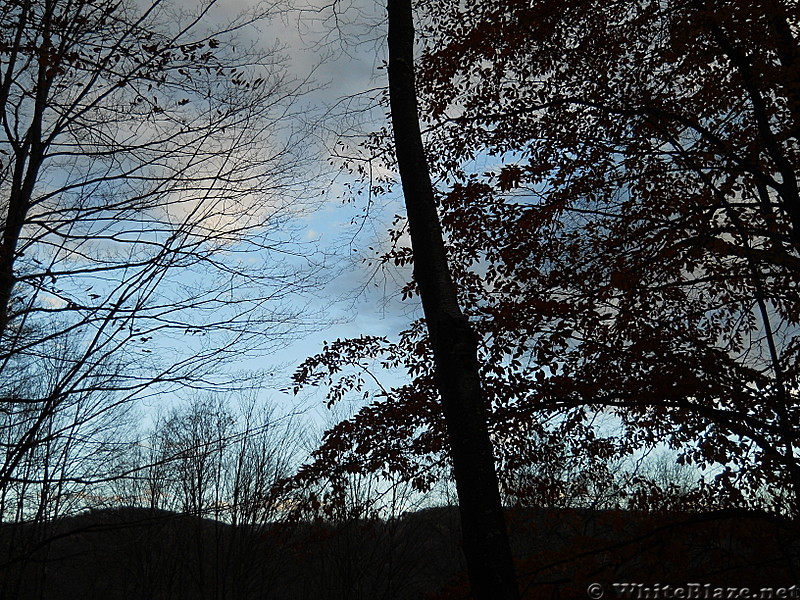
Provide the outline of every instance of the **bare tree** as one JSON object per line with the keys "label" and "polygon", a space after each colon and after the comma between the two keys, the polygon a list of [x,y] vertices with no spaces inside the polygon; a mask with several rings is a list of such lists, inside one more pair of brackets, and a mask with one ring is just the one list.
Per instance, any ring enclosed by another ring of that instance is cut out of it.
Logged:
{"label": "bare tree", "polygon": [[[225,361],[272,348],[302,324],[304,316],[286,300],[312,282],[315,263],[292,230],[291,221],[303,210],[311,179],[306,164],[308,144],[297,143],[303,127],[295,102],[308,87],[306,80],[289,78],[279,51],[233,46],[233,35],[275,9],[240,16],[214,33],[203,24],[214,0],[192,12],[163,0],[142,5],[133,3],[11,0],[0,8],[0,267],[0,390],[3,396],[3,453],[0,463],[0,493],[6,499],[9,486],[47,479],[32,457],[40,450],[91,435],[93,425],[133,401],[189,385],[198,387],[226,383]],[[99,474],[69,459],[58,477],[90,478]],[[30,385],[47,370],[46,385]],[[58,369],[46,366],[57,357]]]}
{"label": "bare tree", "polygon": [[[196,596],[219,599],[261,597],[286,567],[287,555],[272,540],[282,540],[282,523],[292,500],[282,483],[288,477],[298,461],[299,437],[294,415],[278,416],[271,406],[252,397],[239,400],[223,394],[202,394],[174,404],[170,410],[156,419],[151,431],[144,432],[115,471],[126,474],[112,481],[114,507],[140,507],[132,527],[141,527],[142,541],[129,551],[131,580],[138,583],[137,594],[167,593],[175,585],[190,586]],[[168,567],[176,554],[189,556],[177,580]]]}

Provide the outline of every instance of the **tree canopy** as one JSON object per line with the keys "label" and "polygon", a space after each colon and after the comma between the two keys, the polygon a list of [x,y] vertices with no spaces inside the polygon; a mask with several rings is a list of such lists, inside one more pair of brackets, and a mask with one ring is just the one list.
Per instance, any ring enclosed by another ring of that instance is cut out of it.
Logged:
{"label": "tree canopy", "polygon": [[[596,482],[608,477],[607,460],[665,444],[676,450],[680,460],[706,471],[704,502],[751,504],[793,514],[799,509],[800,471],[797,463],[798,305],[798,12],[791,2],[575,2],[431,3],[423,6],[419,90],[430,161],[438,181],[437,194],[460,300],[480,336],[481,364],[501,466],[509,476],[523,465],[557,460],[566,450]],[[444,446],[427,338],[420,322],[414,322],[395,343],[370,337],[340,343],[306,362],[296,376],[300,382],[328,376],[336,394],[343,392],[341,374],[367,357],[408,371],[414,381],[377,398],[350,421],[331,430],[318,458],[325,463],[334,454],[353,468],[400,470],[424,485]],[[395,246],[378,260],[407,265],[411,255],[401,242],[406,220],[399,218],[392,233]],[[558,482],[541,482],[558,496]],[[379,134],[371,147],[385,147]],[[417,293],[411,280],[403,293]]]}

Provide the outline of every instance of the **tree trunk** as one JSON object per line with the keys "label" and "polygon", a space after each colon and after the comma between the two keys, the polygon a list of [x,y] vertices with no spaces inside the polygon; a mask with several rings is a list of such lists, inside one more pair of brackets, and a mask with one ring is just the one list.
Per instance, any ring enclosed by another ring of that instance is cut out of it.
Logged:
{"label": "tree trunk", "polygon": [[459,501],[464,550],[474,597],[479,600],[510,600],[519,598],[511,552],[503,514],[479,373],[476,335],[460,309],[448,264],[429,171],[420,131],[413,62],[414,33],[411,0],[388,0],[389,31],[388,35],[390,103],[397,159],[408,216],[414,261],[414,276],[419,290],[434,355],[436,380],[442,401]]}

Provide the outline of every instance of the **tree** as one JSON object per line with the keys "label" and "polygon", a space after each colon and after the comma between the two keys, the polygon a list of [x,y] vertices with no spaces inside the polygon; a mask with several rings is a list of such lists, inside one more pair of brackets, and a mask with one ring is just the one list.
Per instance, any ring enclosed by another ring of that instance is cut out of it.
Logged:
{"label": "tree", "polygon": [[[797,186],[797,7],[788,2],[679,2],[607,3],[578,0],[571,2],[426,4],[419,88],[429,162],[435,176],[441,220],[459,300],[478,335],[479,361],[502,478],[523,466],[528,458],[544,463],[569,454],[597,465],[666,444],[677,451],[679,462],[697,465],[707,476],[700,499],[714,497],[718,505],[750,505],[792,515],[798,511],[797,402],[798,251],[795,218]],[[443,450],[445,430],[434,403],[435,389],[428,336],[421,322],[415,322],[395,341],[372,337],[332,342],[298,369],[297,382],[330,384],[332,402],[366,385],[369,360],[384,368],[405,368],[414,379],[408,385],[381,391],[353,418],[330,431],[311,471],[338,460],[355,468],[401,470],[424,487]],[[410,264],[411,252],[402,242],[407,222],[399,217],[391,234],[392,248],[376,258],[381,264]],[[379,133],[369,148],[386,151],[388,140]],[[421,291],[414,280],[403,291],[410,296]],[[530,452],[531,439],[543,442]]]}
{"label": "tree", "polygon": [[459,305],[449,266],[419,126],[414,69],[414,30],[411,0],[388,0],[389,96],[396,153],[409,224],[414,265],[414,276],[422,302],[435,365],[435,377],[448,434],[449,450],[458,492],[464,548],[473,595],[479,599],[519,597],[511,552],[502,509],[491,441],[489,436],[477,357],[477,339]]}
{"label": "tree", "polygon": [[[5,410],[0,488],[38,482],[41,474],[19,471],[32,452],[57,440],[91,436],[93,424],[133,401],[186,386],[247,385],[225,373],[226,362],[247,352],[261,352],[286,339],[305,319],[284,301],[312,281],[314,257],[295,240],[290,221],[304,207],[298,192],[310,184],[309,170],[301,169],[310,146],[297,143],[302,127],[293,103],[308,86],[302,78],[288,78],[278,50],[234,49],[235,33],[271,12],[241,15],[215,33],[203,22],[214,3],[201,4],[195,13],[159,0],[143,5],[105,1],[80,2],[12,0],[0,8],[0,202],[3,232],[0,247],[0,382]],[[91,395],[73,425],[51,427],[60,414]],[[74,461],[62,476],[102,479],[112,474],[85,471]],[[48,388],[29,385],[57,355],[60,367],[47,373]]]}
{"label": "tree", "polygon": [[[285,541],[271,529],[277,529],[293,499],[282,492],[280,482],[287,478],[295,462],[298,445],[295,423],[251,399],[243,400],[237,408],[228,397],[206,395],[172,407],[148,434],[142,433],[116,471],[125,475],[112,483],[119,491],[111,505],[141,507],[150,510],[139,513],[142,543],[132,553],[130,568],[135,574],[136,594],[168,593],[174,587],[201,597],[223,599],[261,596],[278,575],[287,558],[277,545]],[[171,562],[176,552],[192,557],[183,571],[190,581],[175,580]],[[177,524],[185,537],[167,545],[160,542],[168,528]],[[164,555],[153,554],[156,546]]]}
{"label": "tree", "polygon": [[[680,450],[680,461],[722,468],[713,485],[735,502],[762,502],[765,487],[772,493],[769,508],[795,514],[798,506],[797,419],[797,196],[796,103],[797,8],[789,3],[654,2],[637,5],[545,2],[494,7],[479,3],[457,9],[435,6],[436,41],[427,48],[421,80],[441,175],[451,182],[442,200],[459,264],[472,266],[470,295],[492,345],[486,360],[508,365],[500,377],[523,384],[510,395],[497,397],[498,413],[512,423],[560,409],[586,424],[598,410],[615,413],[625,427],[616,445],[624,452],[663,441]],[[491,167],[477,173],[467,165],[479,154],[498,157]],[[528,366],[513,363],[524,356]]]}

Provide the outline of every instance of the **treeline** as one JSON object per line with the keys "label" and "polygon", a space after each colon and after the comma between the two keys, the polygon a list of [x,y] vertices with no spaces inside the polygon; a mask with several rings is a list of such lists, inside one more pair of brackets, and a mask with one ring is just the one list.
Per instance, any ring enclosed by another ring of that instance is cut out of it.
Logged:
{"label": "treeline", "polygon": [[[3,488],[1,596],[12,598],[202,598],[421,598],[433,593],[459,594],[466,581],[452,479],[442,472],[437,487],[424,493],[399,477],[352,473],[309,485],[296,475],[314,444],[295,416],[280,416],[260,402],[206,394],[171,406],[146,428],[137,421],[118,422],[103,444],[83,445],[80,438],[39,446],[20,466],[24,475]],[[567,457],[559,464],[521,467],[504,479],[503,493],[515,554],[524,566],[519,580],[532,586],[532,598],[545,589],[570,594],[593,568],[600,578],[642,576],[657,565],[676,582],[693,573],[721,581],[734,573],[741,583],[783,581],[797,564],[796,537],[791,521],[737,507],[703,486],[700,472],[676,464],[673,454],[665,452],[608,467],[606,480],[596,480]]]}

